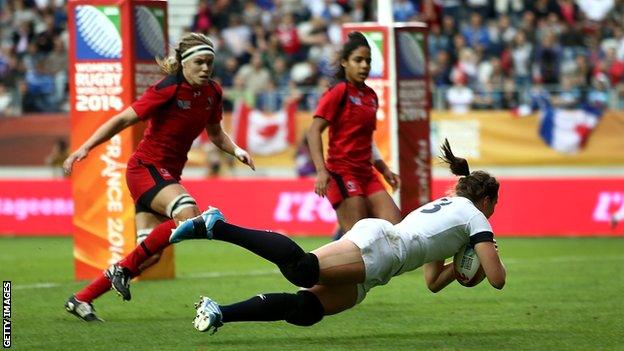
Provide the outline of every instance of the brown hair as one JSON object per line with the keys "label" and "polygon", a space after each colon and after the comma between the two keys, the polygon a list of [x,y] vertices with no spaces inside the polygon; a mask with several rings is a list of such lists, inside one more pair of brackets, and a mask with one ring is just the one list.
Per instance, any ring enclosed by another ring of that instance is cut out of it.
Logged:
{"label": "brown hair", "polygon": [[348,38],[342,49],[339,53],[336,64],[337,69],[335,73],[335,78],[339,80],[344,80],[346,77],[345,69],[341,64],[341,60],[348,60],[350,54],[358,48],[362,46],[367,47],[370,51],[370,46],[366,38],[362,33],[357,31],[353,31],[348,34]]}
{"label": "brown hair", "polygon": [[447,138],[441,146],[443,155],[439,157],[446,163],[449,164],[451,172],[455,175],[460,176],[454,188],[454,193],[458,196],[466,197],[474,203],[480,202],[483,198],[488,197],[493,200],[498,198],[499,182],[487,172],[479,170],[470,173],[468,162],[464,158],[456,157],[453,153]]}
{"label": "brown hair", "polygon": [[175,49],[173,53],[166,57],[162,58],[155,58],[162,71],[166,74],[174,75],[179,73],[182,67],[181,60],[182,62],[181,56],[185,51],[192,47],[199,45],[207,45],[214,49],[212,41],[206,36],[199,33],[187,33],[181,38],[177,48]]}

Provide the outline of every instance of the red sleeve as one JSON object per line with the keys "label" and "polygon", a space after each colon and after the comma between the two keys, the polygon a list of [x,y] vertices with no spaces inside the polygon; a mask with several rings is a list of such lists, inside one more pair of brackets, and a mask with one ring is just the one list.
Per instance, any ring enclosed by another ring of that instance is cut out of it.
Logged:
{"label": "red sleeve", "polygon": [[328,121],[332,121],[338,114],[338,110],[345,108],[341,106],[344,96],[346,93],[347,86],[344,82],[338,84],[331,88],[323,94],[315,111],[314,116],[322,118]]}
{"label": "red sleeve", "polygon": [[212,81],[211,85],[213,86],[215,93],[215,100],[211,118],[209,119],[209,123],[212,124],[220,123],[222,119],[223,113],[223,92],[221,86],[216,82]]}
{"label": "red sleeve", "polygon": [[153,111],[164,104],[172,98],[176,91],[177,84],[172,84],[164,86],[160,83],[169,78],[166,77],[157,83],[149,87],[138,100],[135,101],[131,106],[138,115],[139,119],[144,120],[150,117]]}

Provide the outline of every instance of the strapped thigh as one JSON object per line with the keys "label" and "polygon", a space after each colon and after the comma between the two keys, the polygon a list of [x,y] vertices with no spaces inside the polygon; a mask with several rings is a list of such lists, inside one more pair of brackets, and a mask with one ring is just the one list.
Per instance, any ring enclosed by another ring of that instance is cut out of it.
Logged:
{"label": "strapped thigh", "polygon": [[197,206],[196,201],[188,194],[181,194],[174,198],[166,207],[165,213],[168,217],[173,218],[178,214],[179,214],[181,210],[188,207]]}

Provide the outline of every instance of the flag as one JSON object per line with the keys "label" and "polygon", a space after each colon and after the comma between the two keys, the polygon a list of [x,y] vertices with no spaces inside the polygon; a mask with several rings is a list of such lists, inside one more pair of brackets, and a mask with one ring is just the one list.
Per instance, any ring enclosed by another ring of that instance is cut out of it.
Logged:
{"label": "flag", "polygon": [[586,144],[592,132],[601,119],[603,112],[602,108],[586,104],[574,109],[565,109],[552,106],[549,97],[545,95],[533,96],[531,105],[521,106],[514,111],[514,115],[519,116],[525,116],[537,110],[540,114],[539,119],[539,134],[542,140],[548,145],[555,150],[562,153],[573,154],[579,152]]}
{"label": "flag", "polygon": [[234,139],[237,145],[253,154],[262,155],[270,155],[282,152],[295,143],[295,117],[297,109],[298,99],[289,99],[279,112],[273,113],[268,113],[255,109],[250,108],[243,100],[238,102],[233,113],[233,133]]}

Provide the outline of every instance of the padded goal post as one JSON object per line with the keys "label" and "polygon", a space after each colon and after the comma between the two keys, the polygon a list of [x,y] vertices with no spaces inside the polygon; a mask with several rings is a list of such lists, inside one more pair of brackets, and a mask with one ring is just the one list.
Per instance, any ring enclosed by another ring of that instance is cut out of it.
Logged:
{"label": "padded goal post", "polygon": [[417,22],[395,23],[388,24],[372,23],[349,23],[343,25],[343,38],[346,39],[349,32],[354,31],[362,32],[371,46],[371,71],[366,83],[377,92],[379,100],[379,107],[377,115],[377,127],[374,138],[382,156],[388,165],[400,175],[402,184],[400,190],[394,196],[399,205],[403,216],[431,200],[431,149],[429,137],[430,131],[429,122],[430,118],[431,96],[428,83],[427,63],[428,65],[427,39],[428,29],[426,24]]}
{"label": "padded goal post", "polygon": [[[68,25],[70,38],[69,57],[69,71],[71,131],[71,149],[75,150],[87,140],[95,130],[113,116],[129,106],[149,85],[161,77],[153,57],[166,55],[167,43],[167,1],[123,0],[69,0],[68,5]],[[73,224],[75,279],[89,279],[99,276],[104,269],[127,255],[136,245],[136,233],[134,220],[135,210],[125,179],[126,164],[142,135],[144,127],[142,123],[126,129],[91,151],[87,158],[76,163],[71,177],[74,206]],[[171,247],[166,249],[159,263],[142,274],[141,278],[174,278],[173,251]]]}

